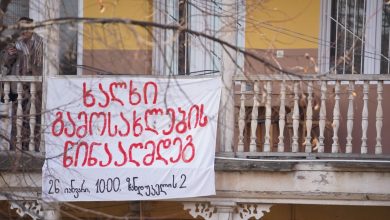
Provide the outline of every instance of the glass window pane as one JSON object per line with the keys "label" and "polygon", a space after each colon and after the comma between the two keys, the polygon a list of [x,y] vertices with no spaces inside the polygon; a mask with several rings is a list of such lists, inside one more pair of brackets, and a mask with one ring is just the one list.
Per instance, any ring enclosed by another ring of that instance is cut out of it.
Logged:
{"label": "glass window pane", "polygon": [[365,8],[365,0],[332,0],[331,27],[331,39],[330,60],[331,68],[335,70],[339,74],[360,74],[363,68],[364,46],[363,40],[364,36]]}
{"label": "glass window pane", "polygon": [[381,47],[381,64],[380,73],[383,74],[389,74],[390,72],[390,65],[389,58],[390,54],[389,53],[390,47],[389,43],[390,39],[389,37],[390,27],[390,6],[389,4],[385,4],[383,5],[382,16],[382,26]]}
{"label": "glass window pane", "polygon": [[[60,67],[59,73],[62,75],[76,75],[77,71],[77,40],[78,34],[77,23],[73,23],[69,24],[61,24],[59,28],[60,28],[60,38],[59,57]],[[62,0],[60,3],[60,17],[78,17],[78,0]]]}

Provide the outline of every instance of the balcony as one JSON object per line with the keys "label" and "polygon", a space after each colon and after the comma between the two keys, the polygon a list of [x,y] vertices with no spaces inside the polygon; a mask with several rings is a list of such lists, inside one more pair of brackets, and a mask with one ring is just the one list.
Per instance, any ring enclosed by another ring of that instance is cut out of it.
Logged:
{"label": "balcony", "polygon": [[[332,75],[321,78],[315,78],[301,79],[297,77],[278,75],[252,75],[248,76],[238,75],[234,77],[235,91],[235,146],[233,150],[236,157],[255,158],[264,157],[280,159],[293,157],[309,159],[336,158],[363,159],[390,159],[390,149],[383,144],[390,141],[390,137],[383,135],[385,130],[390,127],[390,121],[386,119],[384,112],[390,111],[390,107],[383,94],[390,91],[390,87],[385,83],[390,77],[386,75]],[[1,146],[1,151],[14,151],[18,149],[26,152],[35,153],[44,152],[43,144],[35,142],[40,141],[40,129],[44,130],[44,126],[39,126],[40,120],[42,77],[24,76],[8,76],[0,78],[1,86],[2,103],[0,104]],[[17,101],[11,103],[12,95]]]}
{"label": "balcony", "polygon": [[[235,106],[234,143],[233,152],[217,151],[215,164],[217,199],[229,201],[239,197],[241,202],[261,203],[323,204],[390,205],[390,195],[387,187],[390,182],[390,150],[386,145],[390,138],[385,132],[390,125],[385,113],[390,111],[390,107],[384,95],[389,92],[390,88],[386,83],[390,78],[385,75],[334,75],[323,78],[312,78],[302,79],[295,77],[278,75],[274,76],[256,75],[244,76],[238,75],[233,78],[235,96],[233,106]],[[40,137],[45,130],[44,121],[40,119],[40,100],[44,100],[45,94],[40,94],[45,84],[42,77],[7,77],[0,78],[3,101],[0,105],[1,111],[0,125],[2,134],[0,158],[2,162],[0,169],[4,174],[4,183],[12,183],[10,190],[15,193],[33,198],[40,194],[41,172],[44,159],[43,154],[45,150]],[[30,182],[11,182],[16,178],[22,178],[24,171],[29,171]],[[10,102],[13,95],[11,91],[16,91],[16,102]],[[21,187],[30,187],[28,193],[20,191]],[[200,198],[195,201],[205,201]]]}
{"label": "balcony", "polygon": [[386,83],[390,78],[385,75],[331,75],[321,78],[302,78],[280,75],[235,75],[234,80],[234,110],[235,122],[232,152],[217,152],[215,165],[217,197],[232,201],[238,198],[242,201],[265,203],[356,205],[390,205],[390,197],[388,185],[390,183],[390,151],[387,145],[390,140],[385,132],[390,126],[386,113],[390,111],[390,107],[386,98],[390,88]]}
{"label": "balcony", "polygon": [[42,77],[38,76],[5,76],[0,79],[1,90],[0,91],[2,101],[0,104],[0,120],[1,128],[0,133],[2,137],[1,144],[1,150],[13,150],[18,149],[31,152],[43,152],[42,146],[39,142],[41,133],[39,129],[41,118],[41,113],[42,87]]}
{"label": "balcony", "polygon": [[383,94],[389,92],[389,88],[384,82],[390,79],[388,75],[331,75],[321,78],[312,78],[302,79],[297,77],[278,75],[238,75],[234,77],[235,87],[235,130],[236,134],[234,151],[237,157],[254,158],[261,158],[265,157],[281,159],[294,157],[299,158],[311,159],[336,158],[370,160],[389,158],[390,149],[385,146],[390,140],[384,133],[390,126],[385,113],[390,111],[390,105]]}

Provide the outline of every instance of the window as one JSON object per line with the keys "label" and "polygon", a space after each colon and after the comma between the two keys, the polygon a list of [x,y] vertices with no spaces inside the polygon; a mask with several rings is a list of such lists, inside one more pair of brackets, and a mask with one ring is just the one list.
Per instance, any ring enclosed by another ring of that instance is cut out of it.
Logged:
{"label": "window", "polygon": [[[59,27],[59,75],[77,75],[77,54],[78,32],[78,24],[61,24]],[[61,1],[59,7],[60,17],[78,17],[78,10],[79,2],[76,0],[68,0],[64,1]]]}
{"label": "window", "polygon": [[[183,32],[178,33],[172,30],[154,29],[154,39],[156,43],[153,50],[153,56],[154,74],[161,75],[207,75],[219,73],[221,62],[221,46],[214,41]],[[182,0],[164,1],[154,0],[154,21],[158,23],[179,25],[180,24],[192,30],[205,33],[211,36],[217,37],[218,31],[220,27],[220,20],[221,8],[219,1],[187,0]]]}
{"label": "window", "polygon": [[363,50],[364,52],[364,42],[363,44],[364,32],[363,27],[365,15],[365,4],[364,0],[358,0],[354,2],[346,0],[332,0],[331,23],[331,37],[330,60],[331,68],[335,68],[337,73],[350,73],[354,74],[362,72],[364,57]]}
{"label": "window", "polygon": [[[37,0],[33,1],[25,0],[13,0],[9,3],[4,19],[4,25],[12,25],[16,24],[17,20],[22,17],[29,17],[37,21],[46,20],[50,10],[53,17],[57,16],[62,17],[78,17],[82,8],[83,0],[67,0],[53,1]],[[78,24],[61,24],[59,28],[59,34],[58,49],[57,47],[59,59],[58,62],[59,67],[54,70],[60,74],[73,75],[77,74],[77,63],[81,63],[81,56],[77,56],[78,52],[82,52],[82,46],[78,45],[80,36]],[[45,34],[44,28],[39,28],[34,31],[43,38]],[[15,31],[5,30],[3,35],[13,35]],[[57,65],[57,60],[50,61],[56,65]],[[45,60],[50,56],[46,56]]]}
{"label": "window", "polygon": [[[190,61],[189,56],[190,49],[189,46],[189,36],[188,34],[184,32],[180,32],[178,38],[178,73],[186,75],[186,74],[190,73],[189,64]],[[179,24],[183,26],[189,26],[189,22],[188,15],[189,9],[188,0],[180,0],[179,3]]]}
{"label": "window", "polygon": [[[7,8],[7,10],[4,16],[4,20],[3,21],[5,25],[12,25],[16,24],[17,20],[21,17],[28,17],[29,15],[29,1],[27,0],[15,0],[10,2]],[[9,30],[5,30],[3,34],[4,35],[13,35],[14,33],[14,31]]]}
{"label": "window", "polygon": [[15,24],[20,17],[28,17],[29,15],[29,1],[27,0],[15,0],[11,1],[7,8],[7,11],[4,17],[4,23],[7,25],[11,25]]}
{"label": "window", "polygon": [[389,5],[382,1],[358,0],[322,0],[322,12],[319,55],[320,59],[320,67],[322,72],[333,71],[338,74],[389,74],[389,49],[390,9]]}
{"label": "window", "polygon": [[381,47],[381,63],[380,65],[381,73],[385,73],[390,74],[390,59],[389,61],[390,55],[390,39],[389,35],[390,31],[390,1],[388,0],[387,0],[387,4],[383,4],[382,17],[382,26]]}

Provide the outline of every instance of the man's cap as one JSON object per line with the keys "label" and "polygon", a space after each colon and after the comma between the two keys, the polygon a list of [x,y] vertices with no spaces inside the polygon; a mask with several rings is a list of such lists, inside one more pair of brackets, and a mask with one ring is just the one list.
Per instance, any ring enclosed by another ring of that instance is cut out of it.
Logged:
{"label": "man's cap", "polygon": [[28,23],[32,23],[34,20],[28,17],[22,17],[20,18],[19,18],[17,22],[19,22],[24,21]]}

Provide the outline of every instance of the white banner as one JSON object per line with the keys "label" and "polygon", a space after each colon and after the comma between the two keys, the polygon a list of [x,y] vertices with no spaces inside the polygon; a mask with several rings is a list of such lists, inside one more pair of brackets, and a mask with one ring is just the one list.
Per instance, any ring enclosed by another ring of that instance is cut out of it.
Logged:
{"label": "white banner", "polygon": [[143,200],[177,198],[202,196],[215,194],[215,182],[214,163],[217,125],[221,88],[221,78],[204,78],[188,79],[114,76],[110,77],[56,77],[48,79],[47,98],[45,120],[46,126],[45,135],[46,157],[43,169],[42,198],[47,201],[100,201]]}

